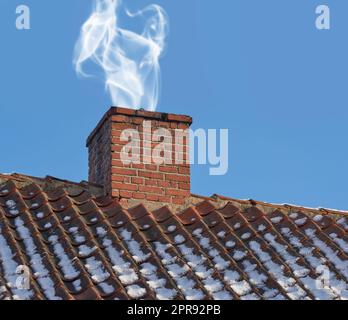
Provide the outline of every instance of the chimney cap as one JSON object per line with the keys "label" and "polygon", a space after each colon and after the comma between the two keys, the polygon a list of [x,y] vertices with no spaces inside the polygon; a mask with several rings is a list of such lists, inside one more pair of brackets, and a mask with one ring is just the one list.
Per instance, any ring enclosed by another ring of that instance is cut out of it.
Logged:
{"label": "chimney cap", "polygon": [[138,117],[150,120],[156,120],[168,122],[174,122],[185,123],[191,125],[192,123],[192,117],[186,115],[182,115],[170,113],[165,113],[153,111],[147,111],[143,109],[132,109],[121,107],[111,107],[104,115],[101,120],[96,127],[92,132],[87,139],[87,148],[95,135],[99,130],[105,122],[109,118],[114,115],[123,115],[131,117]]}

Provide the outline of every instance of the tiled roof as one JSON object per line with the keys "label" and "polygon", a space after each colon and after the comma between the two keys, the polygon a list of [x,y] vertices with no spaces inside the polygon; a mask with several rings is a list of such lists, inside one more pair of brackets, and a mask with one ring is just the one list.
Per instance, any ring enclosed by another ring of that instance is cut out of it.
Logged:
{"label": "tiled roof", "polygon": [[[216,196],[209,199],[196,198],[195,203],[178,214],[165,207],[150,212],[143,204],[130,208],[125,208],[115,199],[100,196],[97,186],[90,187],[85,184],[30,179],[30,183],[24,183],[27,179],[20,176],[0,176],[0,299],[341,299],[348,298],[348,214],[343,212],[268,204],[252,201],[242,201]],[[26,288],[18,287],[16,270],[20,266],[28,266],[30,273],[30,286]]]}

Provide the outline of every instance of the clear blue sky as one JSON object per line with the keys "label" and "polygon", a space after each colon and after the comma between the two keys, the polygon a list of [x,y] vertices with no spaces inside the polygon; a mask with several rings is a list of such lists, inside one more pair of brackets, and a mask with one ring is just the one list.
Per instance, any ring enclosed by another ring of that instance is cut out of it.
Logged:
{"label": "clear blue sky", "polygon": [[[189,114],[194,117],[194,128],[230,128],[230,160],[228,176],[210,177],[207,167],[194,166],[192,174],[192,192],[205,195],[216,193],[238,198],[250,198],[272,202],[348,209],[347,167],[348,151],[347,135],[348,103],[348,1],[282,0],[174,0],[153,0],[165,8],[170,18],[171,28],[167,53],[162,60],[163,84],[159,111]],[[87,178],[87,153],[85,139],[111,103],[102,83],[96,79],[79,81],[71,64],[73,50],[81,25],[89,15],[92,1],[83,0],[0,0],[1,57],[0,62],[0,120],[0,172],[16,172],[39,176],[50,175],[78,181]],[[15,9],[17,4],[28,4],[31,9],[32,30],[18,32],[15,27]],[[331,9],[331,31],[318,31],[315,27],[315,7],[320,4],[329,4]],[[146,0],[125,0],[131,9],[140,8],[152,2]]]}

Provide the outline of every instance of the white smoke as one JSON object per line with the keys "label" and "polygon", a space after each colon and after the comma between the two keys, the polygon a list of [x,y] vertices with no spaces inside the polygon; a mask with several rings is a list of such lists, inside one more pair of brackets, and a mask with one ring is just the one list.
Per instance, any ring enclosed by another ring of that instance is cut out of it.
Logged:
{"label": "white smoke", "polygon": [[81,28],[81,33],[75,48],[74,63],[77,74],[85,77],[89,76],[83,70],[83,65],[88,61],[92,61],[102,68],[105,75],[105,84],[114,105],[132,108],[145,108],[152,111],[156,109],[159,97],[160,75],[159,59],[163,53],[168,29],[168,20],[165,12],[159,5],[151,5],[136,13],[125,12],[132,18],[142,16],[145,20],[145,26],[141,34],[120,28],[118,19],[118,15],[122,0],[95,0],[94,7],[91,15]]}

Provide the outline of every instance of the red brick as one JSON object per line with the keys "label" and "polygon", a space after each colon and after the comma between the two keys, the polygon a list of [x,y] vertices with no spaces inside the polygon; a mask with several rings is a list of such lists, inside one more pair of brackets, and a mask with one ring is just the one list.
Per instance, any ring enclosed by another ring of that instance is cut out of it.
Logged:
{"label": "red brick", "polygon": [[166,176],[166,180],[172,181],[185,182],[190,182],[190,177],[188,176],[177,175],[171,174],[167,174]]}
{"label": "red brick", "polygon": [[112,175],[112,176],[111,180],[115,182],[124,182],[125,178],[124,176]]}
{"label": "red brick", "polygon": [[167,119],[170,121],[175,121],[179,122],[192,123],[192,118],[188,116],[183,115],[169,114],[168,115]]}
{"label": "red brick", "polygon": [[135,184],[140,185],[144,184],[144,178],[134,177],[132,177],[131,180],[132,183]]}
{"label": "red brick", "polygon": [[157,180],[147,179],[145,181],[145,185],[150,186],[158,186],[158,182]]}
{"label": "red brick", "polygon": [[157,187],[149,186],[139,186],[139,191],[141,192],[150,193],[163,194],[163,189]]}
{"label": "red brick", "polygon": [[159,196],[154,194],[147,194],[146,197],[147,200],[152,201],[157,201],[159,200]]}
{"label": "red brick", "polygon": [[112,158],[112,163],[111,161],[112,166],[121,167],[126,167],[128,166],[129,168],[129,165],[125,165],[121,160],[113,159]]}
{"label": "red brick", "polygon": [[178,168],[177,167],[165,166],[160,166],[159,169],[160,172],[171,173],[176,173],[178,172]]}
{"label": "red brick", "polygon": [[188,183],[179,183],[179,188],[185,190],[190,190],[190,184]]}
{"label": "red brick", "polygon": [[115,168],[114,166],[111,170],[112,174],[127,175],[132,176],[136,176],[136,170],[131,169],[119,168]]}
{"label": "red brick", "polygon": [[189,125],[185,123],[179,123],[177,127],[179,128],[177,129],[185,130],[189,128]]}
{"label": "red brick", "polygon": [[162,173],[151,172],[145,171],[138,171],[138,176],[152,179],[156,179],[163,180],[164,176]]}
{"label": "red brick", "polygon": [[159,121],[158,126],[161,128],[170,128],[171,126],[170,127],[171,123],[169,122]]}
{"label": "red brick", "polygon": [[133,193],[129,191],[120,190],[119,195],[120,193],[120,197],[130,199],[132,198]]}
{"label": "red brick", "polygon": [[130,118],[128,116],[122,115],[113,115],[111,118],[112,122],[115,122],[126,123],[130,122]]}
{"label": "red brick", "polygon": [[158,166],[153,164],[146,164],[145,167],[146,170],[153,171],[158,171]]}
{"label": "red brick", "polygon": [[138,189],[138,185],[131,184],[127,184],[115,182],[112,182],[112,188],[115,189],[124,190],[133,191],[137,191]]}
{"label": "red brick", "polygon": [[111,193],[112,197],[117,198],[119,197],[119,190],[115,190],[113,189]]}
{"label": "red brick", "polygon": [[144,119],[136,117],[132,119],[132,123],[139,125],[141,125],[143,123]]}
{"label": "red brick", "polygon": [[168,181],[158,181],[158,186],[161,187],[166,188],[171,186],[171,183]]}
{"label": "red brick", "polygon": [[144,193],[140,193],[136,192],[138,193],[133,193],[133,195],[132,195],[134,199],[141,199],[141,200],[146,198],[146,195]]}
{"label": "red brick", "polygon": [[119,130],[132,129],[136,129],[137,127],[136,125],[127,123],[112,123],[112,129],[115,130]]}
{"label": "red brick", "polygon": [[123,145],[119,145],[113,144],[111,147],[111,151],[117,152],[121,152],[124,147]]}
{"label": "red brick", "polygon": [[190,196],[190,192],[187,190],[171,189],[166,189],[165,191],[166,195],[177,196],[183,197],[187,197]]}
{"label": "red brick", "polygon": [[179,173],[181,174],[185,174],[189,175],[190,173],[190,168],[184,167],[179,167]]}
{"label": "red brick", "polygon": [[129,142],[129,140],[121,141],[120,137],[113,137],[111,140],[112,144],[115,145],[119,145],[123,147],[124,146],[128,144]]}
{"label": "red brick", "polygon": [[165,203],[170,203],[171,201],[171,197],[169,196],[158,196],[158,201]]}
{"label": "red brick", "polygon": [[135,115],[136,111],[133,109],[119,107],[115,107],[113,111],[114,112],[118,114],[131,115]]}
{"label": "red brick", "polygon": [[132,163],[132,168],[137,169],[144,169],[145,168],[144,164],[138,163],[140,164]]}

